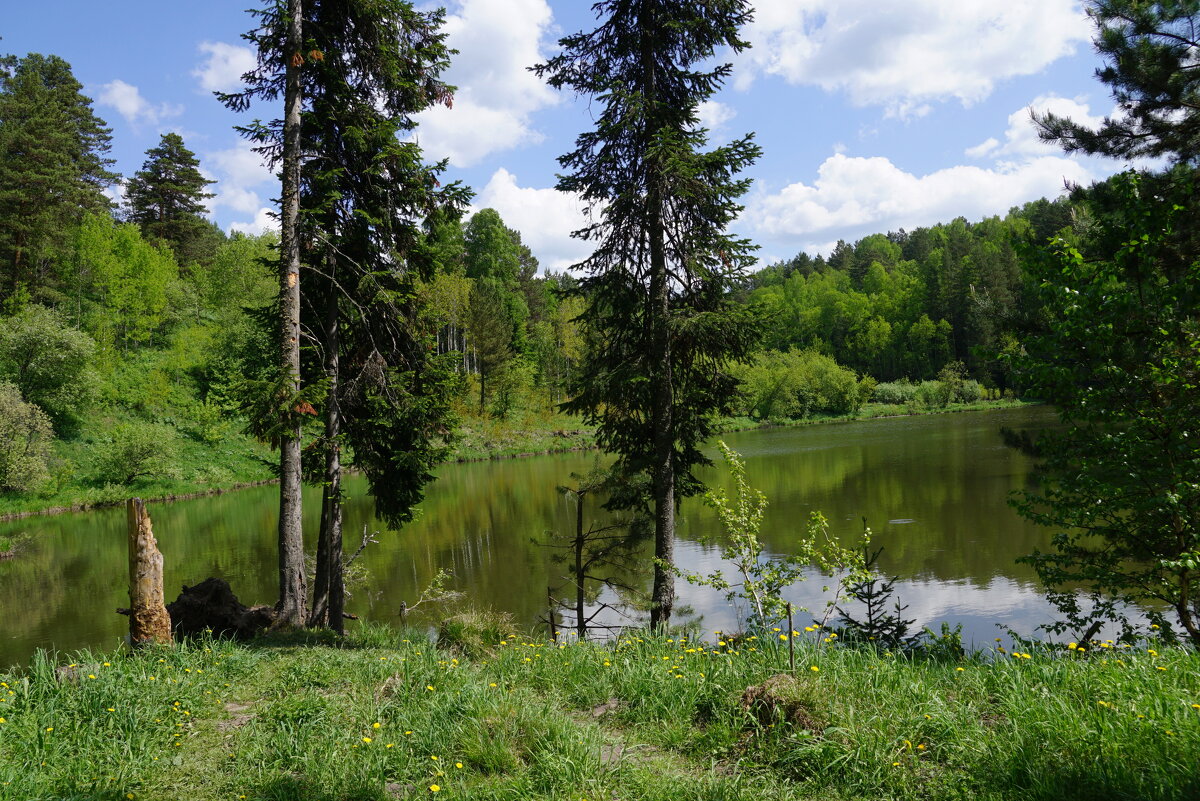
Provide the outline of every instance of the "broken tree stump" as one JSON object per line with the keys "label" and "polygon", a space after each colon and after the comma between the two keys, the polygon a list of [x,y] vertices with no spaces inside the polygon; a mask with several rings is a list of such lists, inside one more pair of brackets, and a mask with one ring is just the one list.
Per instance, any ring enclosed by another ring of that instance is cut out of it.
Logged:
{"label": "broken tree stump", "polygon": [[151,520],[144,503],[139,497],[127,501],[129,571],[130,619],[130,638],[132,646],[137,647],[152,643],[167,644],[172,643],[171,620],[164,603],[163,574],[163,558],[153,534]]}

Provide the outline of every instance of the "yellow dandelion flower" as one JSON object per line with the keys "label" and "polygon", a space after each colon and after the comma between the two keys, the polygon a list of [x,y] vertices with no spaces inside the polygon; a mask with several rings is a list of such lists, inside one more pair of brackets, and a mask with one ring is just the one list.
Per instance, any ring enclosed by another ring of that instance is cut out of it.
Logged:
{"label": "yellow dandelion flower", "polygon": [[369,743],[368,744],[372,742],[372,738],[365,736],[363,737],[362,738],[362,742],[367,743]]}
{"label": "yellow dandelion flower", "polygon": [[815,665],[810,666],[810,671],[814,672],[818,672],[819,671],[819,667]]}
{"label": "yellow dandelion flower", "polygon": [[785,641],[788,639],[788,635],[784,634],[780,634],[778,635],[780,640]]}
{"label": "yellow dandelion flower", "polygon": [[429,788],[431,792],[436,793],[440,791],[440,786],[436,784],[431,784]]}
{"label": "yellow dandelion flower", "polygon": [[377,730],[377,729],[381,728],[381,724],[380,722],[376,722],[372,724],[372,728]]}
{"label": "yellow dandelion flower", "polygon": [[93,680],[97,678],[96,677],[94,674],[90,674],[89,673],[88,678]]}
{"label": "yellow dandelion flower", "polygon": [[0,724],[6,723],[7,722],[5,718],[1,717],[0,718]]}
{"label": "yellow dandelion flower", "polygon": [[1156,669],[1160,671],[1166,671],[1167,669],[1166,667],[1162,666],[1156,666]]}
{"label": "yellow dandelion flower", "polygon": [[432,685],[427,685],[426,689],[429,691],[434,691],[435,689],[436,688]]}
{"label": "yellow dandelion flower", "polygon": [[460,762],[456,762],[454,766],[458,769],[462,769],[464,764]]}
{"label": "yellow dandelion flower", "polygon": [[440,758],[438,756],[434,755],[430,757],[432,760],[436,761]]}

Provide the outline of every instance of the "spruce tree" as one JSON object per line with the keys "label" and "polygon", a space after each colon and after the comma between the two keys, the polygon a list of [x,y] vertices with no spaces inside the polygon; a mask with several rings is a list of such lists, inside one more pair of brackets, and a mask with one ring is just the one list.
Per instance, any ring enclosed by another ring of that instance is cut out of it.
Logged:
{"label": "spruce tree", "polygon": [[147,158],[142,167],[126,184],[125,198],[128,220],[139,225],[145,237],[151,241],[163,241],[170,245],[180,266],[184,266],[208,260],[215,249],[213,239],[221,236],[203,216],[207,211],[204,201],[215,196],[205,189],[215,181],[206,178],[199,172],[199,161],[177,133],[162,134],[159,145],[146,151]]}
{"label": "spruce tree", "polygon": [[581,266],[587,274],[580,286],[589,303],[582,317],[591,346],[576,397],[564,406],[598,425],[598,439],[627,473],[651,476],[656,562],[650,620],[652,628],[668,625],[674,601],[673,548],[676,503],[700,488],[691,469],[707,461],[698,448],[713,432],[715,415],[727,409],[737,386],[725,367],[748,352],[754,340],[753,312],[733,302],[728,291],[752,263],[750,243],[725,232],[742,207],[736,201],[749,188],[749,181],[734,177],[761,153],[750,135],[709,151],[698,117],[699,105],[713,95],[732,70],[728,64],[707,68],[718,47],[738,52],[747,46],[737,31],[752,18],[747,0],[706,0],[689,4],[662,0],[602,0],[594,5],[600,27],[561,39],[561,53],[534,69],[553,86],[591,96],[598,109],[596,128],[578,136],[575,150],[559,158],[567,172],[558,183],[559,190],[580,194],[593,218],[576,236],[596,244],[594,252]]}
{"label": "spruce tree", "polygon": [[92,111],[91,100],[81,93],[82,86],[73,76],[70,65],[59,57],[31,53],[23,58],[8,56],[0,58],[0,299],[23,287],[39,298],[55,300],[52,265],[72,225],[80,220],[85,211],[107,211],[112,204],[102,192],[120,177],[109,170],[110,130]]}
{"label": "spruce tree", "polygon": [[456,386],[454,354],[437,355],[435,322],[420,286],[434,277],[436,249],[428,242],[424,221],[458,215],[469,195],[458,183],[440,184],[444,164],[425,164],[419,146],[406,135],[415,127],[414,115],[434,104],[450,102],[451,90],[438,76],[449,65],[441,12],[419,12],[406,0],[311,0],[308,6],[306,51],[312,67],[306,73],[304,90],[310,104],[302,126],[304,150],[311,155],[302,174],[303,235],[310,243],[308,304],[324,357],[323,376],[326,385],[322,524],[318,539],[317,574],[310,624],[342,629],[341,447],[348,443],[368,480],[378,515],[394,527],[409,521],[435,466],[444,456],[451,426],[450,401]]}

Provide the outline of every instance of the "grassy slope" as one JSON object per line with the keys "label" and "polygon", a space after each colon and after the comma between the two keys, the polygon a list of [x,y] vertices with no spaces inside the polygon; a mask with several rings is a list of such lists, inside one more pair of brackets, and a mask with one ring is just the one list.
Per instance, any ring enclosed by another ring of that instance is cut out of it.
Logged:
{"label": "grassy slope", "polygon": [[683,638],[629,638],[614,646],[551,642],[494,628],[480,637],[458,635],[459,648],[436,649],[417,635],[367,627],[341,644],[279,639],[245,646],[213,643],[149,651],[39,658],[27,672],[0,674],[0,797],[27,799],[296,799],[338,801],[404,798],[562,799],[912,799],[1189,799],[1200,793],[1200,655],[1167,649],[1095,653],[1036,651],[1027,660],[997,653],[961,661],[918,662],[824,645],[816,634],[798,637],[797,679],[782,683],[783,713],[742,707],[742,692],[785,669],[787,651],[777,642],[747,641],[736,649]]}

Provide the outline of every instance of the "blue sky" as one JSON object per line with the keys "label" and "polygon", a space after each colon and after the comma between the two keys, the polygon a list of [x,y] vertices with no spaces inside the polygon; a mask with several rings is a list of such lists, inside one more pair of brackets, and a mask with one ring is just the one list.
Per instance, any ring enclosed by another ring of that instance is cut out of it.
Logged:
{"label": "blue sky", "polygon": [[[1088,182],[1123,168],[1121,163],[1065,156],[1036,140],[1027,117],[1031,105],[1093,122],[1112,111],[1112,100],[1092,74],[1099,64],[1090,43],[1092,28],[1076,0],[758,0],[755,21],[744,33],[754,47],[736,58],[733,80],[702,111],[716,141],[755,131],[765,153],[748,174],[756,180],[737,230],[761,245],[764,263],[804,251],[827,252],[838,239],[853,240],[873,232],[1002,214],[1014,205],[1061,192],[1065,180]],[[179,132],[215,183],[212,216],[225,229],[261,231],[278,188],[272,176],[231,129],[244,118],[225,109],[211,96],[214,89],[233,89],[252,59],[239,35],[251,27],[250,0],[209,0],[203,3],[59,1],[10,7],[0,25],[0,53],[55,53],[70,62],[100,116],[113,127],[113,154],[123,175],[133,174],[164,131]],[[553,190],[556,159],[591,122],[586,102],[551,90],[525,69],[552,54],[559,36],[593,25],[590,3],[583,0],[446,0],[450,43],[461,51],[447,77],[459,87],[453,110],[438,109],[423,116],[419,138],[430,157],[449,157],[451,175],[476,189],[478,206],[493,206],[529,243],[546,268],[561,269],[587,256],[586,246],[567,236],[581,221],[579,204]]]}

